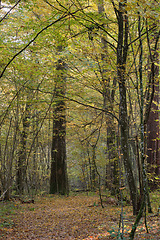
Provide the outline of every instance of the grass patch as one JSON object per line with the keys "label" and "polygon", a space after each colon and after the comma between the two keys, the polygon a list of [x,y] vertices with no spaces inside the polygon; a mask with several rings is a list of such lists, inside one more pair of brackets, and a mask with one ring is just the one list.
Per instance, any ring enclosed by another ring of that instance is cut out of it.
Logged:
{"label": "grass patch", "polygon": [[0,230],[4,230],[6,228],[11,228],[13,225],[13,220],[11,219],[11,215],[14,215],[15,213],[16,208],[17,210],[17,205],[15,203],[11,202],[0,202]]}
{"label": "grass patch", "polygon": [[151,203],[151,207],[152,205],[153,212],[157,212],[159,207],[160,207],[160,189],[159,189],[155,191],[150,193]]}

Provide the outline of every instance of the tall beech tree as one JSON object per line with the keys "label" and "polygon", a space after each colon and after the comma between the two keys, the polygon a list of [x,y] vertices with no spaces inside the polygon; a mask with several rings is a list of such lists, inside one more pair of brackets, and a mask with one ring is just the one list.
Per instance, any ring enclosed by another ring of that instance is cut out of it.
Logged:
{"label": "tall beech tree", "polygon": [[[64,98],[66,89],[66,65],[63,59],[59,59],[57,63],[56,69],[55,84],[55,101],[53,109],[53,127],[52,138],[51,159],[51,165],[50,186],[50,192],[51,194],[58,193],[65,195],[63,194],[68,194],[69,189],[68,188],[67,168],[66,163],[66,106]],[[62,51],[62,46],[59,46],[59,51]]]}
{"label": "tall beech tree", "polygon": [[[112,113],[114,112],[114,108],[115,102],[114,104],[115,92],[115,87],[117,83],[116,74],[112,76],[109,76],[110,69],[109,58],[109,44],[107,40],[108,39],[107,35],[102,35],[105,33],[102,33],[100,47],[102,48],[101,59],[101,66],[99,70],[101,74],[102,96],[103,96],[104,110],[108,111]],[[115,134],[115,128],[116,126],[114,117],[111,115],[106,114],[106,120],[107,148],[107,152],[106,173],[106,187],[110,189],[111,190],[111,194],[118,194],[118,165],[116,149],[115,144],[116,146],[115,139],[116,139]],[[99,0],[97,6],[98,4],[98,12],[102,20],[103,19],[107,19],[107,14],[105,8],[104,2],[103,0]],[[108,31],[106,26],[103,24],[104,29]]]}

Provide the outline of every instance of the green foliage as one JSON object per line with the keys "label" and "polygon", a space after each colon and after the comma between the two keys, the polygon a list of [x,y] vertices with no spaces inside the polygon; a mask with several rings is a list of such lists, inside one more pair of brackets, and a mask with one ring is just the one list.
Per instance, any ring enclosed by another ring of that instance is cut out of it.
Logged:
{"label": "green foliage", "polygon": [[35,208],[30,208],[29,211],[35,211]]}
{"label": "green foliage", "polygon": [[12,219],[11,220],[11,215],[14,215],[17,209],[17,205],[15,203],[11,202],[0,202],[0,229],[5,228],[10,228],[12,227],[14,223]]}
{"label": "green foliage", "polygon": [[157,212],[159,207],[160,207],[159,202],[160,204],[160,189],[157,190],[153,191],[155,192],[152,192],[151,196],[151,200],[153,209],[153,212]]}

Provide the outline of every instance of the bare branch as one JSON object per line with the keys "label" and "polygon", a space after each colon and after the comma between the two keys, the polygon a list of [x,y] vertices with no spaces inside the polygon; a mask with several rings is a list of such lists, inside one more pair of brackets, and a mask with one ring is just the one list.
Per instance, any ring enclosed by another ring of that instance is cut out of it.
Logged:
{"label": "bare branch", "polygon": [[12,7],[10,9],[5,15],[1,18],[0,23],[4,20],[13,9],[19,4],[21,0],[18,0],[16,4]]}
{"label": "bare branch", "polygon": [[56,20],[51,23],[39,31],[31,41],[26,45],[18,52],[14,55],[6,65],[0,75],[0,77],[1,79],[4,74],[9,65],[13,62],[13,60],[25,50],[37,39],[39,35],[50,27],[57,23],[58,22],[66,18],[67,16],[76,14],[79,10],[80,11],[79,9],[77,10],[72,13],[69,12],[65,13],[60,17]]}

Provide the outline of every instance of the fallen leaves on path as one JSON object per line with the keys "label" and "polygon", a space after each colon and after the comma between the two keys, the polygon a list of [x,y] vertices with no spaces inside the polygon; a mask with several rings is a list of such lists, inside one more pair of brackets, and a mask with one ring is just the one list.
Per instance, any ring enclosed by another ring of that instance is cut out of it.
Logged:
{"label": "fallen leaves on path", "polygon": [[[94,204],[98,202],[98,197],[82,196],[61,197],[55,196],[53,197],[49,197],[37,199],[34,204],[20,204],[18,209],[16,210],[16,214],[12,216],[13,218],[14,224],[11,228],[1,229],[0,235],[4,234],[0,239],[16,240],[21,239],[35,240],[52,239],[77,240],[75,239],[88,240],[96,240],[117,239],[120,212],[120,208],[117,206],[108,205],[103,208]],[[149,235],[146,233],[143,221],[138,229],[135,239],[153,239],[157,240],[160,239],[160,232],[158,232],[160,225],[158,216],[150,219],[148,224],[150,231]],[[124,234],[128,234],[134,221],[135,217],[132,216],[132,209],[128,205],[124,210]]]}

